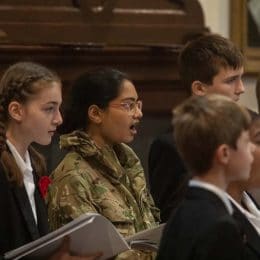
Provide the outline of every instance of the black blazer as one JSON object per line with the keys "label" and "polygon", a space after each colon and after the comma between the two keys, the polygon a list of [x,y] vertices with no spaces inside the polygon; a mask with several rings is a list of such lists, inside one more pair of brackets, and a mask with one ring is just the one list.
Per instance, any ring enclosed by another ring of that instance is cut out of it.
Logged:
{"label": "black blazer", "polygon": [[[241,226],[242,229],[246,236],[246,240],[245,241],[249,251],[253,254],[260,259],[260,237],[259,235],[253,226],[246,217],[241,212],[236,206],[236,205],[232,203],[232,204],[234,211],[233,216],[236,220]],[[254,203],[256,203],[255,200]],[[256,206],[258,206],[257,203]]]}
{"label": "black blazer", "polygon": [[179,155],[177,150],[175,144],[172,131],[156,138],[153,142],[150,147],[148,161],[148,176],[150,191],[156,205],[161,211],[161,218],[162,222],[166,222],[169,218],[171,213],[178,205],[182,199],[186,191],[187,185],[187,181],[189,178],[187,171],[183,162]]}
{"label": "black blazer", "polygon": [[213,193],[205,189],[193,187],[189,187],[186,194],[185,198],[177,210],[174,215],[172,215],[164,230],[158,254],[157,259],[161,260],[165,259],[178,260],[233,260],[246,259],[244,260],[258,259],[247,252],[245,244],[245,236],[239,226],[229,213],[221,200]]}
{"label": "black blazer", "polygon": [[7,251],[14,249],[40,237],[40,236],[45,235],[48,231],[47,213],[44,202],[39,191],[38,184],[38,176],[34,175],[35,183],[36,187],[34,196],[35,200],[38,223],[36,226],[33,214],[27,194],[24,186],[19,188],[8,181],[2,165],[0,163],[0,233],[0,255],[3,255]]}

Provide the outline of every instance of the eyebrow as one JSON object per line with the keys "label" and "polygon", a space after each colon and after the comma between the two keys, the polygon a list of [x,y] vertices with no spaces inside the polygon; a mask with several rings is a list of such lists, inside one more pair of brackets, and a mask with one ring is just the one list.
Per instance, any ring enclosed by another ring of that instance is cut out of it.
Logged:
{"label": "eyebrow", "polygon": [[237,79],[241,77],[240,75],[233,75],[235,76],[231,76],[224,79],[224,82]]}
{"label": "eyebrow", "polygon": [[131,101],[136,102],[134,101],[139,100],[138,96],[137,99],[136,99],[132,97],[128,97],[121,100],[124,101]]}
{"label": "eyebrow", "polygon": [[58,105],[60,103],[56,101],[50,101],[43,104],[48,105]]}

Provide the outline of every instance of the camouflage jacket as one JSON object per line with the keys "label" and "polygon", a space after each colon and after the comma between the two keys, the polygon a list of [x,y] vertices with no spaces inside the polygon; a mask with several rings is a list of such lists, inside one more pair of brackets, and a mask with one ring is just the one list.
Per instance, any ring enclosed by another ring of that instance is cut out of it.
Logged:
{"label": "camouflage jacket", "polygon": [[70,134],[61,136],[60,143],[61,147],[70,151],[51,175],[52,183],[49,187],[49,191],[47,199],[50,227],[56,229],[84,213],[89,212],[96,212],[108,218],[117,228],[123,236],[131,235],[141,230],[155,226],[159,220],[159,211],[155,207],[152,199],[146,188],[144,173],[140,161],[131,148],[124,144],[115,145],[113,148],[107,146],[101,149],[97,147],[93,141],[85,132],[80,131],[76,131]]}

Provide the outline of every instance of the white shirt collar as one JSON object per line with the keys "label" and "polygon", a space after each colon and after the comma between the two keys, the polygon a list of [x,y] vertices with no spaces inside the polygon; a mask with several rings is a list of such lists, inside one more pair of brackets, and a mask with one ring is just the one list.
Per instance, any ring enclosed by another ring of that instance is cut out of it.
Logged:
{"label": "white shirt collar", "polygon": [[260,218],[260,211],[253,200],[251,198],[246,192],[243,192],[242,200],[243,202],[247,207],[249,212],[250,212],[255,216],[259,218]]}
{"label": "white shirt collar", "polygon": [[252,200],[246,193],[247,192],[243,192],[242,198],[242,202],[245,204],[248,209],[247,211],[244,207],[243,207],[228,194],[230,200],[237,208],[249,221],[254,227],[258,233],[259,235],[260,233],[260,212],[253,201]]}
{"label": "white shirt collar", "polygon": [[34,196],[35,188],[35,184],[33,176],[33,168],[32,168],[30,156],[28,150],[26,151],[25,156],[25,161],[18,152],[15,146],[8,140],[6,140],[6,142],[17,164],[23,175],[23,180],[25,188],[26,191],[29,199],[36,224],[37,224],[37,217],[35,201]]}
{"label": "white shirt collar", "polygon": [[193,179],[189,181],[189,186],[193,187],[197,187],[205,189],[210,191],[217,195],[221,200],[224,204],[229,214],[232,215],[233,211],[233,209],[230,201],[229,200],[226,192],[214,185],[200,180],[193,180]]}
{"label": "white shirt collar", "polygon": [[28,171],[32,172],[33,169],[32,168],[31,162],[28,150],[26,151],[25,156],[25,160],[23,160],[21,156],[18,152],[14,145],[7,139],[6,142],[11,152],[14,157],[17,164],[22,173],[24,174]]}

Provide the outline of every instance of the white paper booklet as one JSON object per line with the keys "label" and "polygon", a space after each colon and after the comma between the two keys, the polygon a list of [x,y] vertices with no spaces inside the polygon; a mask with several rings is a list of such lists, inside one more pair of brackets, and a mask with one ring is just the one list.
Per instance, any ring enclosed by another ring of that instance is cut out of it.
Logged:
{"label": "white paper booklet", "polygon": [[65,236],[70,236],[70,251],[79,255],[86,254],[90,254],[98,252],[104,253],[100,259],[107,259],[131,248],[146,249],[157,250],[161,236],[164,224],[149,230],[142,231],[125,239],[121,235],[110,221],[101,215],[94,213],[86,213],[60,228],[34,241],[23,246],[8,252],[4,256],[5,259],[19,259],[26,256],[26,259],[45,259],[56,251],[60,246]]}
{"label": "white paper booklet", "polygon": [[111,222],[99,214],[87,213],[58,229],[30,243],[11,251],[7,252],[4,257],[7,259],[19,259],[25,256],[29,259],[46,259],[46,257],[55,252],[60,246],[66,234],[70,237],[70,246],[71,252],[74,252],[78,254],[89,254],[102,251],[103,255],[100,259],[106,259],[129,249],[129,246],[121,235],[116,229]]}
{"label": "white paper booklet", "polygon": [[160,224],[160,225],[154,228],[150,229],[144,230],[126,238],[126,240],[130,246],[131,248],[151,250],[153,251],[157,251],[158,250],[162,234],[165,224],[164,222],[164,224]]}

